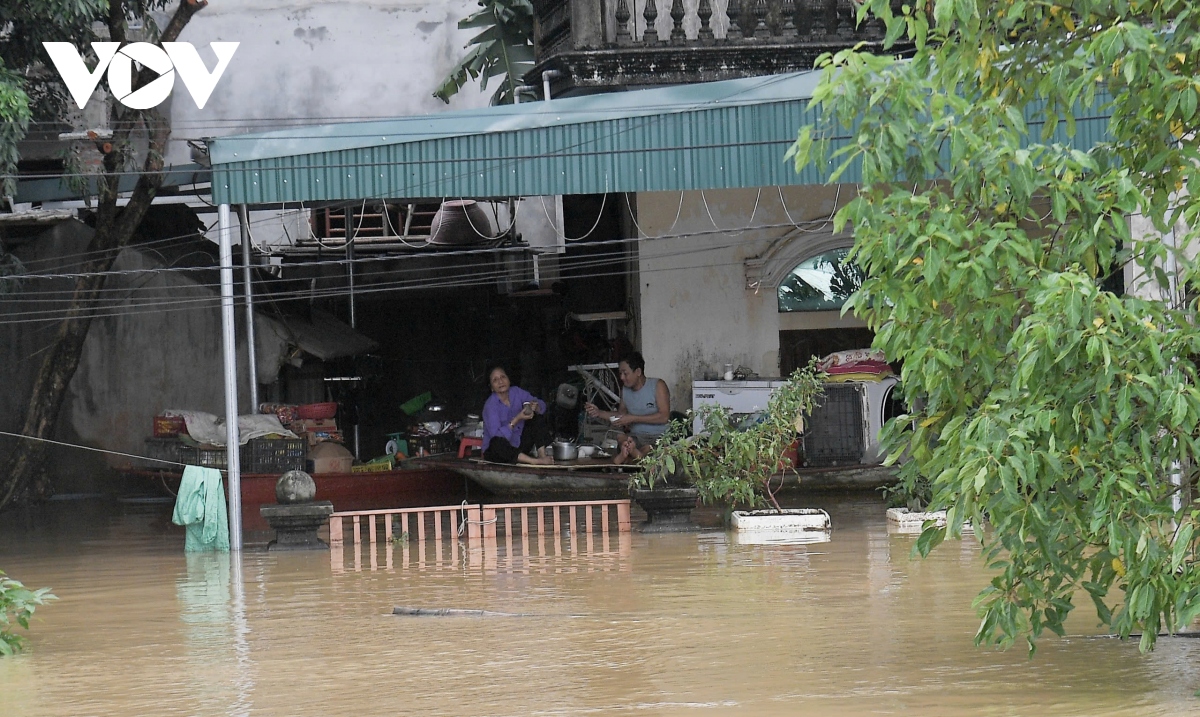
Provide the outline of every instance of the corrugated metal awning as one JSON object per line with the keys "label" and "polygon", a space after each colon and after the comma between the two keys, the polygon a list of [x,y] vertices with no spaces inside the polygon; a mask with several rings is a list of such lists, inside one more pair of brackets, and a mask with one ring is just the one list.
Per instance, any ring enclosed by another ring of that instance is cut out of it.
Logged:
{"label": "corrugated metal awning", "polygon": [[[782,158],[801,128],[818,120],[808,103],[822,73],[814,71],[569,98],[377,121],[322,125],[209,140],[213,201],[221,205],[396,198],[497,197],[647,191],[668,191],[817,184],[824,181],[830,168],[809,166],[799,173]],[[1107,136],[1108,118],[1076,115],[1077,136],[1068,140],[1061,126],[1054,139],[1086,150]],[[856,166],[843,175],[840,181],[852,183],[860,180]]]}
{"label": "corrugated metal awning", "polygon": [[214,202],[231,204],[390,198],[490,197],[769,186],[819,182],[815,171],[798,176],[783,156],[800,127],[813,121],[807,106],[821,73],[807,72],[577,97],[378,121],[333,124],[210,139]]}

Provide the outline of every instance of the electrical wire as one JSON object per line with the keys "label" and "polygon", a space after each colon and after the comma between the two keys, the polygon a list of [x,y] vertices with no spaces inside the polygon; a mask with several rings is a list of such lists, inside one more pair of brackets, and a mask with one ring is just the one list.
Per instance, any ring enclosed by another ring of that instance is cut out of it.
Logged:
{"label": "electrical wire", "polygon": [[[470,273],[431,282],[426,276],[372,285],[365,288],[355,287],[354,294],[360,295],[402,291],[482,286],[491,284],[510,275],[506,268]],[[74,318],[105,318],[201,309],[207,310],[221,306],[222,297],[215,295],[189,299],[172,298],[166,301],[144,302],[134,306],[123,306],[119,311],[114,307],[106,313],[104,308]],[[727,245],[692,248],[655,256],[652,260],[698,254],[730,248],[741,242],[733,242]],[[641,269],[640,273],[655,273],[741,264],[740,260],[696,265]],[[624,264],[627,258],[623,252],[599,259],[575,262],[570,268],[601,266],[609,264]],[[280,294],[260,294],[258,298],[274,303],[290,300],[301,300],[309,294],[308,290],[301,289]],[[36,318],[0,318],[0,326],[64,320],[61,316]],[[571,279],[604,277],[629,274],[623,265],[619,270],[571,275]],[[315,292],[318,298],[335,298],[349,295],[349,291],[341,286]],[[244,306],[244,298],[237,295],[234,299],[235,306]],[[14,312],[6,315],[10,317],[18,314]],[[57,310],[62,315],[66,310]]]}
{"label": "electrical wire", "polygon": [[[477,204],[475,200],[467,200],[460,197],[457,201],[462,210],[463,214],[472,230],[475,235],[482,239],[489,241],[495,240],[497,236],[504,237],[503,232],[494,236],[480,231],[475,225],[471,217],[467,207],[471,205]],[[444,211],[446,204],[444,202],[438,211]],[[434,231],[431,227],[431,236]],[[484,218],[486,222],[486,214]]]}
{"label": "electrical wire", "polygon": [[[267,124],[281,121],[304,122],[311,121],[314,125],[339,124],[370,124],[411,120],[415,121],[424,120],[443,114],[458,114],[477,111],[469,108],[448,110],[421,115],[331,115],[327,116],[305,115],[228,117],[207,119],[186,119],[174,120],[171,124],[185,126],[192,125],[207,126],[211,124],[247,124],[260,123]],[[760,76],[763,81],[752,87],[747,87],[721,98],[707,101],[703,104],[728,101],[739,96],[806,75],[816,74],[822,70],[803,70],[778,75]],[[594,108],[564,108],[554,105],[547,105],[542,102],[530,102],[519,105],[523,109],[534,108],[545,109],[547,114],[566,115],[582,114],[591,115],[598,111]],[[677,102],[639,104],[638,108],[655,109],[671,109],[681,107]],[[49,120],[31,120],[30,126],[61,126],[61,122]]]}
{"label": "electrical wire", "polygon": [[[429,241],[411,244],[407,241],[407,235],[403,234],[392,225],[390,215],[386,208],[386,203],[383,211],[387,224],[388,228],[391,232],[392,238],[398,239],[404,246],[415,249],[421,249],[425,248],[429,245]],[[412,212],[414,205],[413,203],[408,203],[408,213]],[[406,217],[406,226],[410,225]],[[515,222],[515,214],[514,216],[514,224]]]}
{"label": "electrical wire", "polygon": [[[98,276],[122,276],[161,273],[210,272],[220,270],[217,266],[196,267],[156,267],[140,269],[127,269],[92,272],[31,273],[7,275],[0,280],[51,279],[75,279]],[[412,258],[414,254],[388,254],[388,255],[290,262],[284,266],[290,269],[342,265],[349,263],[371,263],[396,260],[400,258]],[[588,242],[588,246],[599,246],[637,242],[656,241],[677,238],[718,234],[731,234],[731,229],[694,231],[671,235],[664,234],[657,237],[634,237]],[[435,256],[439,257],[483,255],[529,251],[530,247],[484,247],[444,250],[420,254],[416,256]],[[790,223],[774,223],[742,229],[765,230],[796,226]]]}
{"label": "electrical wire", "polygon": [[[470,169],[457,176],[479,173],[479,165],[501,163],[505,165],[544,159],[582,159],[633,154],[646,155],[670,152],[683,152],[708,149],[722,149],[758,147],[795,144],[796,139],[791,136],[775,139],[659,147],[571,151],[575,147],[586,145],[600,139],[611,139],[616,133],[600,138],[593,138],[555,151],[532,154],[522,154],[498,158],[487,156],[463,156],[437,160],[443,164],[470,165]],[[79,172],[42,174],[37,175],[36,179],[67,179],[75,177],[138,177],[145,175],[170,173],[169,168],[159,172],[151,172],[143,170],[126,170],[101,174]],[[305,170],[345,170],[381,167],[381,162],[338,162],[307,165]],[[281,171],[260,167],[233,167],[226,165],[218,165],[221,171],[233,176],[255,173],[270,174]],[[430,160],[422,158],[409,160],[389,160],[386,164],[394,174],[397,168],[428,166]],[[19,174],[0,174],[0,178],[23,179]],[[830,141],[851,139],[850,135],[829,137]],[[633,132],[635,128],[619,129],[619,133]],[[325,152],[313,152],[298,157]],[[444,181],[444,177],[434,181]]]}
{"label": "electrical wire", "polygon": [[[795,143],[791,137],[781,140],[719,144],[673,148],[655,148],[568,153],[566,150],[591,144],[595,139],[584,140],[555,151],[556,152],[506,158],[499,160],[510,164],[524,160],[551,157],[559,158],[625,154],[633,152],[641,154],[665,151],[675,151],[684,149],[723,148],[769,144]],[[698,111],[708,106],[727,101],[740,95],[759,90],[790,79],[792,75],[779,75],[760,83],[754,87],[742,89],[727,96],[695,104],[685,108],[679,108],[674,105],[663,106],[678,110],[674,114],[681,114],[685,112]],[[660,115],[652,114],[636,118],[629,126],[610,133],[605,139],[610,139],[618,135],[627,133],[660,119]],[[375,168],[379,164],[375,162],[347,163],[328,165],[314,165],[308,169],[344,169],[357,166]],[[468,162],[473,166],[469,173],[473,173],[478,169],[475,165],[485,162],[490,158],[472,158],[441,160],[445,162],[455,163]],[[427,164],[422,160],[398,162],[394,161],[388,163],[391,168],[413,164],[420,165]],[[231,172],[254,172],[261,171],[248,167],[234,169],[226,168]],[[417,121],[428,121],[428,116],[413,118]],[[378,136],[379,132],[372,132],[363,136]],[[551,111],[560,115],[561,107]],[[302,137],[287,137],[288,142]],[[128,173],[107,173],[111,176]],[[579,112],[590,113],[594,111],[578,110]],[[41,175],[45,177],[52,177],[56,175]],[[71,176],[64,174],[59,177]]]}
{"label": "electrical wire", "polygon": [[71,448],[76,448],[105,454],[114,455],[155,462],[186,467],[187,464],[163,459],[152,458],[144,456],[97,448],[78,444],[63,442],[55,440],[2,431],[0,431],[0,435],[6,436],[18,439],[35,441],[53,444]]}
{"label": "electrical wire", "polygon": [[732,229],[724,230],[719,227],[715,221],[708,205],[704,190],[700,190],[701,199],[709,219],[715,229],[728,233],[733,233],[733,235],[739,235],[745,232],[749,228],[753,226],[754,218],[757,212],[761,198],[763,188],[759,187],[752,212],[745,226],[741,229],[736,231]]}
{"label": "electrical wire", "polygon": [[[597,214],[596,220],[592,227],[582,236],[575,238],[570,238],[565,236],[565,215],[563,218],[563,238],[565,242],[578,242],[584,240],[589,236],[598,228],[599,224],[603,217],[608,194],[606,191],[602,196],[602,202]],[[551,226],[558,227],[555,221],[550,215],[543,199],[541,205],[544,213]]]}
{"label": "electrical wire", "polygon": [[[218,124],[242,125],[259,123],[268,124],[279,122],[309,122],[296,127],[336,124],[375,124],[384,122],[421,121],[444,114],[450,114],[476,111],[471,109],[449,109],[442,112],[417,115],[280,116],[270,117],[229,117],[206,119],[184,119],[172,120],[172,126],[196,126],[205,127]],[[744,88],[725,97],[706,101],[692,106],[685,111],[709,104],[729,101],[733,98],[802,76],[817,73],[821,70],[805,70],[777,75],[761,76],[762,82],[752,87]],[[594,115],[598,111],[594,108],[564,108],[557,106],[548,106],[541,102],[521,103],[522,109],[545,109],[544,113],[562,116],[579,115]],[[680,105],[675,102],[638,104],[638,109],[679,109]],[[61,122],[46,120],[36,120],[29,122],[30,126],[42,126],[61,127]],[[400,132],[387,132],[388,136],[415,134],[427,136],[427,132],[404,133]],[[380,132],[374,131],[363,136],[376,136]],[[198,137],[193,140],[202,140],[208,137]]]}
{"label": "electrical wire", "polygon": [[[631,207],[629,213],[630,219],[640,236],[650,239],[655,239],[662,238],[667,235],[652,236],[641,227]],[[682,208],[684,200],[685,192],[680,191],[680,200],[677,208],[677,212],[673,222],[666,230],[668,233],[673,230],[680,220]]]}
{"label": "electrical wire", "polygon": [[[585,267],[625,261],[626,255],[624,249],[596,256],[568,261],[568,268]],[[398,278],[391,281],[378,283],[375,287],[385,287],[394,286],[405,287],[411,284],[418,284],[427,280],[425,269],[409,269],[396,272],[379,272],[383,275],[402,274],[418,275],[411,279]],[[206,303],[220,298],[210,295],[191,299],[181,299],[173,296],[168,300],[146,300],[134,305],[122,303],[125,308],[193,303]],[[501,278],[508,274],[506,269],[500,269],[458,273],[442,278],[451,279],[462,277],[472,278],[487,277]],[[276,299],[299,298],[309,295],[309,290],[291,290],[283,292],[259,293],[264,299]],[[64,309],[49,309],[18,312],[8,312],[8,317],[62,313]],[[341,286],[317,291],[317,296],[344,296]],[[714,250],[726,247],[719,246],[714,248],[686,249],[677,255],[682,255]],[[123,302],[129,289],[122,289],[123,294],[117,301]],[[241,297],[235,297],[235,301],[242,301]],[[662,256],[672,256],[676,254],[665,254]],[[192,289],[198,287],[186,287]]]}
{"label": "electrical wire", "polygon": [[[50,289],[40,290],[32,297],[10,297],[5,301],[9,304],[43,304],[66,300],[53,298],[57,296],[70,297],[74,295],[74,287],[58,290]],[[713,231],[702,231],[673,235],[663,235],[657,238],[639,237],[591,242],[589,246],[598,247],[694,236],[725,233]],[[212,273],[220,269],[213,266],[195,267],[160,267],[132,270],[118,270],[113,273],[150,275],[188,271]],[[377,271],[360,271],[357,275],[368,282],[372,277],[402,275],[409,272],[424,273],[424,267],[405,270],[382,268]],[[279,277],[262,277],[255,283],[270,296],[273,285],[292,285],[296,280]],[[323,260],[289,263],[287,267],[317,267],[348,264],[348,259]],[[356,258],[353,263],[364,263],[380,261],[393,261],[403,257],[413,258],[413,255],[383,255],[385,256]],[[98,295],[97,301],[106,301],[105,294],[124,294],[128,291],[127,287],[101,287],[95,290]],[[495,248],[439,252],[440,256],[497,253]],[[187,289],[200,288],[218,289],[221,285],[219,281],[207,282],[193,281]],[[755,229],[768,229],[799,226],[799,224],[764,225]],[[499,250],[508,254],[525,250],[520,248],[508,248]],[[162,291],[178,291],[178,287],[162,287]],[[828,219],[809,222],[825,224]],[[77,277],[78,273],[63,276]]]}
{"label": "electrical wire", "polygon": [[[69,253],[43,259],[34,259],[21,262],[27,268],[53,263],[59,271],[70,266],[62,263],[66,259],[81,259],[79,265],[87,263],[86,257],[101,257],[114,252],[118,253],[125,248],[134,248],[165,244],[195,238],[207,238],[207,232],[211,231],[212,225],[203,232],[191,232],[149,241],[127,244],[123,247]],[[256,226],[272,224],[278,220],[281,229],[290,246],[298,246],[287,227],[286,216],[289,212],[285,204],[281,204],[279,216],[265,217],[248,221],[247,226],[251,229]],[[385,212],[388,225],[396,239],[406,246],[415,249],[428,247],[428,242],[414,244],[405,240],[391,223],[390,215]],[[312,232],[310,224],[308,238],[319,244],[321,240]],[[518,200],[518,212],[514,214],[510,227],[515,221],[520,209],[520,200]],[[30,271],[21,276],[39,273]],[[305,211],[301,202],[301,209],[292,211]],[[508,233],[507,228],[501,235]],[[255,210],[261,213],[267,210]],[[324,248],[342,248],[341,246]],[[490,239],[494,237],[484,237]]]}
{"label": "electrical wire", "polygon": [[[710,149],[721,149],[794,144],[796,138],[789,136],[784,138],[707,144],[694,144],[683,146],[596,150],[568,152],[570,148],[592,143],[597,137],[555,151],[501,158],[469,156],[439,160],[445,163],[478,165],[490,162],[503,162],[510,163],[552,158],[583,158],[633,154],[649,154]],[[380,166],[380,162],[346,162],[342,163],[308,165],[306,169],[313,170],[375,168]],[[75,177],[95,177],[99,174],[82,172],[40,174],[24,179],[65,179]],[[252,172],[270,173],[274,170],[260,167],[230,167],[226,165],[220,165],[223,171],[233,175]],[[144,174],[160,174],[169,173],[169,168],[159,172],[150,172],[143,170],[126,170],[119,172],[106,173],[102,176],[140,176]],[[427,159],[388,161],[388,167],[421,166],[429,164]],[[1112,115],[1092,115],[1076,118],[1076,122],[1112,119]],[[835,134],[822,139],[829,142],[851,140],[852,136],[848,134]],[[602,138],[610,139],[618,134],[631,132],[642,127],[634,126],[619,130]],[[634,119],[645,120],[642,124],[658,118],[655,114]],[[9,174],[0,174],[0,178],[22,179],[21,175]],[[318,134],[307,138],[311,139],[328,139],[328,135]],[[287,136],[279,139],[289,141],[306,137]],[[234,135],[219,140],[244,139]],[[360,135],[364,137],[378,136],[377,132]],[[1035,126],[1044,122],[1032,121],[1027,126]],[[704,107],[698,106],[684,111],[695,111]],[[254,142],[261,142],[265,138],[253,137]],[[469,172],[478,172],[477,166]]]}

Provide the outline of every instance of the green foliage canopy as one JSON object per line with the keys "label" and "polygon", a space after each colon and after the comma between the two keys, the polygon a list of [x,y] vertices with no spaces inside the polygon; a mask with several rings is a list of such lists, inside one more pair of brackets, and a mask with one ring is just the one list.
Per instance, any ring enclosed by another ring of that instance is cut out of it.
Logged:
{"label": "green foliage canopy", "polygon": [[[975,601],[982,618],[975,641],[1006,646],[1024,638],[1031,649],[1046,629],[1060,634],[1079,594],[1089,595],[1101,622],[1122,637],[1141,632],[1141,649],[1151,649],[1159,632],[1186,628],[1200,612],[1197,511],[1191,492],[1200,445],[1200,396],[1194,359],[1200,352],[1195,303],[1183,289],[1194,285],[1200,167],[1196,133],[1200,92],[1200,28],[1195,4],[1178,0],[1146,0],[1054,2],[953,0],[890,7],[888,0],[867,0],[858,17],[874,14],[886,22],[889,43],[908,37],[918,49],[905,61],[850,50],[822,58],[823,79],[813,98],[823,122],[803,129],[789,154],[797,164],[832,161],[831,182],[856,164],[862,172],[862,190],[837,216],[837,228],[852,225],[856,242],[851,258],[869,274],[851,304],[877,333],[876,347],[902,362],[911,432],[895,422],[884,431],[894,459],[907,450],[902,480],[931,482],[934,506],[948,509],[949,526],[925,531],[915,547],[923,555],[969,520],[990,526],[981,539],[994,578]],[[1076,112],[1108,118],[1108,139],[1085,151],[1051,141],[1060,128],[1073,135]],[[1098,286],[1110,268],[1124,265],[1134,278],[1130,295],[1116,295]],[[1130,231],[1135,221],[1153,227],[1150,233]]]}
{"label": "green foliage canopy", "polygon": [[[0,193],[9,197],[15,193],[19,143],[24,139],[31,122],[57,123],[68,108],[68,97],[60,81],[46,62],[47,58],[42,43],[46,41],[70,42],[86,52],[91,41],[110,39],[96,33],[96,23],[105,21],[112,8],[107,0],[0,0],[0,178]],[[173,3],[169,0],[132,0],[118,3],[117,9],[129,19],[141,20],[153,34],[155,27],[149,13],[161,10]]]}
{"label": "green foliage canopy", "polygon": [[43,98],[50,104],[46,83],[49,74],[30,70],[45,61],[41,41],[72,41],[84,47],[91,34],[89,22],[107,8],[107,3],[99,0],[32,0],[28,2],[0,2],[0,87],[0,172],[3,176],[0,192],[7,196],[15,194],[15,173],[19,158],[18,145],[24,139],[39,103],[33,98]]}
{"label": "green foliage canopy", "polygon": [[10,655],[23,649],[25,638],[21,635],[13,632],[14,623],[25,630],[29,630],[29,622],[38,607],[58,598],[46,588],[31,590],[27,588],[20,582],[7,577],[4,572],[0,570],[0,655]]}
{"label": "green foliage canopy", "polygon": [[766,411],[747,427],[735,421],[724,408],[713,404],[702,405],[697,412],[704,424],[704,434],[686,439],[691,414],[686,421],[675,420],[642,461],[642,471],[631,476],[631,488],[653,489],[657,485],[679,484],[681,479],[698,489],[699,496],[704,503],[756,507],[768,502],[778,511],[779,507],[773,493],[781,486],[772,483],[778,473],[794,468],[785,454],[796,441],[801,416],[810,413],[823,391],[822,376],[811,363],[807,368],[796,370],[784,385],[773,391]]}

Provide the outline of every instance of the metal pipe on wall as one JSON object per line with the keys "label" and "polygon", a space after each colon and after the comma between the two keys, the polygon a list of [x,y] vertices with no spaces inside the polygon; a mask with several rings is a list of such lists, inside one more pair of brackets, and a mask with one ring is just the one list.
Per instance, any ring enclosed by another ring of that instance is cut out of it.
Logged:
{"label": "metal pipe on wall", "polygon": [[238,424],[236,333],[234,303],[234,272],[232,260],[230,206],[222,203],[218,208],[218,231],[221,289],[223,361],[224,375],[227,468],[230,547],[234,551],[242,551],[242,538],[240,476],[240,450]]}
{"label": "metal pipe on wall", "polygon": [[551,99],[551,80],[556,79],[562,76],[561,70],[547,70],[542,72],[543,92],[543,100],[547,101]]}
{"label": "metal pipe on wall", "polygon": [[[354,289],[354,243],[357,236],[357,229],[348,239],[346,247],[349,305],[349,322],[351,328],[356,328],[356,305]],[[357,421],[357,404],[355,409],[355,423],[353,429],[353,452],[356,460],[361,460],[359,425]],[[350,234],[350,223],[347,219],[347,234]],[[387,212],[387,207],[383,206],[383,211]],[[349,215],[349,209],[346,214]]]}
{"label": "metal pipe on wall", "polygon": [[255,324],[250,256],[251,252],[251,241],[249,229],[248,210],[246,204],[242,204],[237,206],[240,226],[243,268],[244,293],[246,304],[246,329],[248,353],[248,369],[250,400],[250,409],[252,413],[257,412],[259,404],[256,357]]}
{"label": "metal pipe on wall", "polygon": [[355,258],[354,247],[354,242],[357,232],[355,231],[353,236],[347,241],[346,248],[347,267],[349,310],[349,323],[351,328],[356,328],[356,305],[354,285],[354,262]]}

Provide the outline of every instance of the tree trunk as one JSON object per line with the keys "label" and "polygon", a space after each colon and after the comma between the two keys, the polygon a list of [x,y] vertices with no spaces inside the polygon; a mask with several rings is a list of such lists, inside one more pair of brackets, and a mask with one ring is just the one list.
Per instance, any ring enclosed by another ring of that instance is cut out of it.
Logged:
{"label": "tree trunk", "polygon": [[[33,388],[21,430],[22,437],[0,472],[0,511],[17,502],[23,502],[45,491],[47,487],[34,483],[44,472],[47,448],[45,440],[52,436],[71,380],[77,370],[92,319],[93,308],[106,277],[101,274],[110,270],[122,248],[127,245],[143,219],[163,181],[164,156],[170,134],[170,120],[156,109],[134,112],[116,110],[114,103],[113,140],[104,156],[104,170],[99,183],[99,198],[95,233],[86,250],[91,258],[81,269],[69,307],[56,335],[49,347]],[[148,148],[140,176],[126,207],[117,207],[120,175],[126,169],[133,133],[139,129],[145,132]],[[160,37],[160,42],[174,41],[193,15],[207,4],[206,0],[182,0]],[[112,41],[124,42],[126,10],[123,2],[110,2],[108,23]],[[139,87],[154,79],[154,73],[143,68],[134,85]]]}

